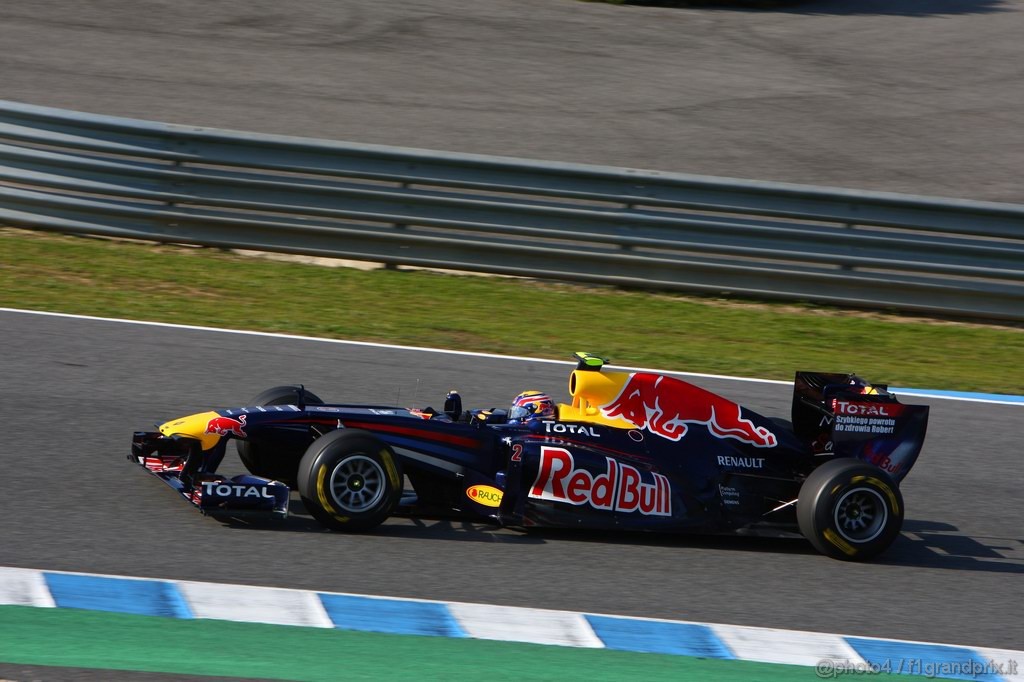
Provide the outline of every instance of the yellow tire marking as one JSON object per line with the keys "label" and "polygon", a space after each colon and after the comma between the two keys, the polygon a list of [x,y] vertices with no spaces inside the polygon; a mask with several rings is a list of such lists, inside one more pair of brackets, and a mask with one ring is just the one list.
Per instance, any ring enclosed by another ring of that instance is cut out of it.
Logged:
{"label": "yellow tire marking", "polygon": [[857,550],[841,538],[829,528],[826,528],[823,533],[824,538],[834,545],[846,554],[851,557],[857,554]]}
{"label": "yellow tire marking", "polygon": [[340,521],[345,522],[349,519],[337,516],[338,513],[330,503],[325,489],[324,482],[326,477],[327,467],[319,465],[317,477],[317,493],[320,504]]}
{"label": "yellow tire marking", "polygon": [[899,507],[894,493],[886,483],[875,477],[864,476],[862,475],[854,477],[851,482],[856,483],[861,481],[865,481],[874,485],[883,491],[888,498],[895,514],[899,515]]}
{"label": "yellow tire marking", "polygon": [[385,450],[381,450],[379,454],[384,463],[387,470],[388,476],[391,481],[394,488],[398,489],[400,485],[399,475],[389,451]]}

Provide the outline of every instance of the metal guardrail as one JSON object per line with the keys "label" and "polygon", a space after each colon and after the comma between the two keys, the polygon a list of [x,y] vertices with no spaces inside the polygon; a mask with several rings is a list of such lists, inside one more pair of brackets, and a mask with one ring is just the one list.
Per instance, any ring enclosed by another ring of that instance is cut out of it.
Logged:
{"label": "metal guardrail", "polygon": [[398,148],[236,132],[109,117],[0,101],[0,225],[278,252],[628,286],[819,302],[975,317],[1024,320],[1024,206],[868,192]]}

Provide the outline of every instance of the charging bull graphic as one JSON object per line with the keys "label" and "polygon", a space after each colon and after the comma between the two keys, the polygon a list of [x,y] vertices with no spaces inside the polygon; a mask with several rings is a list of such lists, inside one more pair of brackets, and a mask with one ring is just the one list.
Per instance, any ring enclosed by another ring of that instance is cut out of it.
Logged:
{"label": "charging bull graphic", "polygon": [[661,375],[646,373],[632,373],[615,399],[600,406],[601,414],[610,419],[619,418],[670,440],[678,441],[688,432],[690,423],[706,425],[710,433],[717,438],[732,438],[757,447],[774,447],[777,443],[776,436],[770,431],[742,417],[739,405],[686,382]]}
{"label": "charging bull graphic", "polygon": [[242,414],[238,419],[220,416],[210,420],[207,425],[204,434],[215,434],[221,436],[225,436],[230,434],[240,438],[245,438],[246,415]]}

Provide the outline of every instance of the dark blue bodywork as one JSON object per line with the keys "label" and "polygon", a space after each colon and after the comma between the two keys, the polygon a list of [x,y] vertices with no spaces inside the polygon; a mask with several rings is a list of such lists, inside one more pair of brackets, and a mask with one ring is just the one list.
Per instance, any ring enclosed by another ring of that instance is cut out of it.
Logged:
{"label": "dark blue bodywork", "polygon": [[[489,413],[434,413],[397,407],[343,404],[256,406],[216,411],[205,431],[175,433],[165,424],[161,433],[137,432],[129,458],[164,480],[205,513],[233,516],[249,513],[286,515],[289,489],[285,482],[250,476],[227,479],[218,473],[228,440],[238,439],[278,449],[297,464],[302,452],[319,437],[337,428],[364,431],[388,446],[411,486],[398,511],[414,515],[454,515],[520,527],[571,527],[665,531],[798,533],[794,508],[803,480],[821,463],[837,457],[856,457],[887,470],[897,482],[907,474],[922,447],[929,408],[902,404],[880,386],[865,390],[852,375],[800,372],[795,380],[792,421],[768,418],[677,379],[665,384],[656,374],[648,383],[714,404],[677,408],[674,419],[651,413],[672,400],[646,399],[637,391],[628,393],[641,374],[610,375],[616,406],[631,398],[648,400],[646,418],[619,407],[591,406],[583,389],[574,390],[574,406],[563,406],[557,418],[510,424]],[[197,439],[210,437],[212,427],[224,436],[204,450]],[[242,496],[219,494],[233,486]]]}

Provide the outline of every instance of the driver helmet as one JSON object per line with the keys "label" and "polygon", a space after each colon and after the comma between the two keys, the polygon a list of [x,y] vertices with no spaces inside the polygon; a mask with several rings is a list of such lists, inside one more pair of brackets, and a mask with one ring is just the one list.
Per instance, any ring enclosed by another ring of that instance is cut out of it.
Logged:
{"label": "driver helmet", "polygon": [[849,383],[850,387],[855,391],[863,395],[877,395],[881,393],[877,388],[858,376],[854,375],[850,378]]}
{"label": "driver helmet", "polygon": [[554,403],[548,395],[542,392],[533,390],[523,392],[516,396],[509,411],[507,423],[522,423],[530,419],[554,418],[556,413]]}

